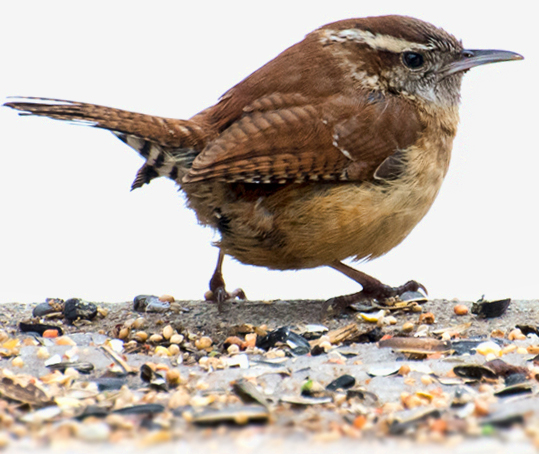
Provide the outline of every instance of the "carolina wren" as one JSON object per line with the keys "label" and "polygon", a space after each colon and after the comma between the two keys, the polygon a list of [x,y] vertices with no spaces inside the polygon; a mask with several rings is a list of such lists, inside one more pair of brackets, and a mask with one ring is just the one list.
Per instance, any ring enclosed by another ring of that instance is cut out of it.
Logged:
{"label": "carolina wren", "polygon": [[458,108],[462,75],[477,65],[524,58],[516,53],[496,50],[466,50],[454,36],[426,22],[400,15],[343,20],[320,27],[225,93],[215,105],[186,120],[163,118],[83,103],[29,97],[5,105],[28,114],[72,121],[110,130],[146,159],[132,185],[133,190],[161,175],[173,179],[186,194],[189,207],[195,211],[201,224],[209,225],[220,232],[218,264],[209,285],[215,300],[221,302],[232,296],[226,292],[221,270],[223,257],[227,254],[244,263],[284,270],[330,266],[362,285],[362,291],[330,300],[325,304],[340,308],[363,298],[383,299],[423,287],[413,280],[395,289],[341,262],[345,259],[368,260],[379,257],[398,245],[430,209],[446,174],[458,121]]}

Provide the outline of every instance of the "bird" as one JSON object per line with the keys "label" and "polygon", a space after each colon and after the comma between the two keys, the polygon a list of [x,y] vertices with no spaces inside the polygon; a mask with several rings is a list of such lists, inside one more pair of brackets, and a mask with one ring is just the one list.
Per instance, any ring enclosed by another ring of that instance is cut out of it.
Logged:
{"label": "bird", "polygon": [[524,59],[521,55],[510,51],[465,49],[455,36],[427,22],[407,16],[393,15],[346,19],[320,26],[227,91],[216,103],[186,120],[147,115],[88,103],[33,97],[26,97],[4,103],[24,115],[43,116],[109,130],[145,159],[131,187],[137,189],[158,177],[167,177],[176,182],[201,225],[213,227],[219,234],[217,263],[206,296],[220,305],[232,298],[247,298],[241,288],[228,293],[222,271],[223,259],[228,255],[245,264],[280,270],[298,270],[327,266],[342,273],[361,285],[361,291],[328,299],[322,307],[340,312],[353,303],[369,299],[381,301],[426,288],[415,280],[393,288],[343,262],[347,259],[366,261],[380,257],[401,243],[430,209],[446,175],[459,119],[460,92],[463,75],[474,67],[490,63]]}

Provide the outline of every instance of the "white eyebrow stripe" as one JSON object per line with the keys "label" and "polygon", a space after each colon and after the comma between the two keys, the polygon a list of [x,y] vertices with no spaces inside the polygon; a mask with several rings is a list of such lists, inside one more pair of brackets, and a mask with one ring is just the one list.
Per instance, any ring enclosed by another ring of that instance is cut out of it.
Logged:
{"label": "white eyebrow stripe", "polygon": [[406,40],[388,35],[376,34],[363,30],[357,29],[346,29],[344,30],[327,30],[323,39],[326,41],[332,41],[343,42],[349,40],[364,43],[377,50],[386,50],[392,52],[399,53],[407,50],[416,49],[427,50],[433,48],[433,45],[427,45],[418,43],[410,42]]}

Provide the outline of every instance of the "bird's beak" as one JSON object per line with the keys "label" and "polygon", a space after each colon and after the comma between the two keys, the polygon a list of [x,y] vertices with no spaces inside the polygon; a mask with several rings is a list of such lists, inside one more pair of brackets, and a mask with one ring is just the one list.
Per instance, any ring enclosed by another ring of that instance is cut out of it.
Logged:
{"label": "bird's beak", "polygon": [[521,55],[510,51],[494,50],[464,50],[460,53],[460,57],[459,59],[448,64],[442,71],[443,76],[445,77],[458,72],[466,71],[477,66],[486,64],[506,61],[521,60],[525,57]]}

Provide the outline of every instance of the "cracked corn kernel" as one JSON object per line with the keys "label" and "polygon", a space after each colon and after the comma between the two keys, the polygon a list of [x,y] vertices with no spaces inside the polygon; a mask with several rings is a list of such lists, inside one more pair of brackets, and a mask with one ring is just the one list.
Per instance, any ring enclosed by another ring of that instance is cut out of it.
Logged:
{"label": "cracked corn kernel", "polygon": [[203,336],[195,341],[195,347],[199,350],[205,349],[211,347],[212,343],[213,343],[212,339],[206,336]]}

